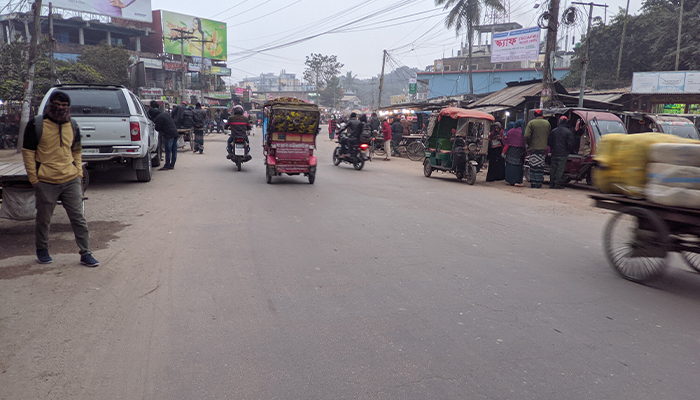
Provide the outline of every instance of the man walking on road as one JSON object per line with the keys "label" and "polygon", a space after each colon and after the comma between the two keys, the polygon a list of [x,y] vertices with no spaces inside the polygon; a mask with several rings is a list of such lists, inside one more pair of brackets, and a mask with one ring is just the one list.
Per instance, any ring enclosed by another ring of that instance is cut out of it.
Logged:
{"label": "man walking on road", "polygon": [[573,134],[567,126],[568,120],[567,116],[561,116],[559,120],[558,127],[552,130],[549,135],[548,143],[551,150],[550,183],[550,188],[559,189],[564,189],[564,185],[563,176],[568,156],[575,146],[575,139]]}
{"label": "man walking on road", "polygon": [[194,153],[199,152],[201,155],[203,152],[203,145],[204,129],[206,117],[206,112],[202,108],[200,103],[196,103],[195,109],[193,112],[194,136],[195,143],[194,146]]}
{"label": "man walking on road", "polygon": [[532,188],[541,188],[544,178],[544,172],[545,160],[547,149],[549,133],[551,129],[549,122],[543,118],[543,111],[538,109],[534,111],[535,118],[527,124],[524,137],[525,141],[528,146],[529,155],[530,181]]}
{"label": "man walking on road", "polygon": [[80,256],[80,263],[90,267],[96,267],[100,264],[92,255],[89,249],[89,231],[82,209],[83,194],[82,187],[82,149],[78,125],[71,121],[70,112],[70,97],[65,93],[58,90],[51,94],[47,104],[45,114],[30,120],[24,132],[23,159],[28,178],[35,190],[36,206],[35,244],[38,261],[43,264],[51,263],[48,239],[51,220],[57,201],[61,201],[70,221],[78,247]]}
{"label": "man walking on road", "polygon": [[158,131],[164,142],[165,154],[165,165],[158,170],[172,170],[176,161],[177,155],[177,143],[179,134],[172,118],[166,113],[160,111],[157,101],[151,101],[149,110],[148,111],[149,116],[154,123],[156,131]]}

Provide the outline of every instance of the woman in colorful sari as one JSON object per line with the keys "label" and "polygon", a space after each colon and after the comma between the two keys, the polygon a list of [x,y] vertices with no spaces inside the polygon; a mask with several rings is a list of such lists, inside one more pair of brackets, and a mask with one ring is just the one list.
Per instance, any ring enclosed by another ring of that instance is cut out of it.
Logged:
{"label": "woman in colorful sari", "polygon": [[522,131],[524,124],[524,120],[520,119],[515,122],[511,121],[508,125],[508,129],[504,136],[504,145],[503,154],[505,158],[505,180],[509,185],[521,187],[523,180],[523,163],[526,151],[525,143]]}

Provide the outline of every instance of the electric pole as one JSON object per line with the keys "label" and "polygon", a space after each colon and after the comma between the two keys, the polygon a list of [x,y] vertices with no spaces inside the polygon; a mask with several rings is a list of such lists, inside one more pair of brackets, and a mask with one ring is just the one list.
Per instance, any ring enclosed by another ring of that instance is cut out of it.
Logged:
{"label": "electric pole", "polygon": [[621,36],[620,48],[618,56],[618,64],[616,74],[616,81],[619,81],[619,77],[620,73],[624,42],[626,30],[627,21],[628,17],[629,6],[630,0],[627,0],[627,2],[625,14],[625,18],[623,22],[622,37]]}
{"label": "electric pole", "polygon": [[181,47],[182,76],[181,79],[181,102],[185,100],[185,81],[187,69],[186,64],[184,58],[184,41],[197,38],[194,36],[192,36],[189,30],[180,28],[181,29],[171,29],[177,32],[181,35],[176,38],[171,38],[171,41],[174,40],[180,41]]}
{"label": "electric pole", "polygon": [[379,81],[379,96],[377,106],[377,110],[382,107],[381,106],[381,101],[382,97],[383,85],[385,66],[387,56],[387,52],[385,49],[383,52],[383,60],[381,73]]}
{"label": "electric pole", "polygon": [[540,105],[541,108],[553,106],[556,101],[556,89],[554,83],[553,69],[556,52],[559,12],[559,6],[560,0],[550,0],[549,16],[547,26],[545,57],[543,75],[543,86]]}
{"label": "electric pole", "polygon": [[680,9],[678,28],[677,48],[676,50],[675,71],[678,71],[679,66],[680,50],[681,39],[682,23],[683,14],[684,0],[681,0]]}
{"label": "electric pole", "polygon": [[[200,39],[191,39],[192,42],[195,42],[200,43],[201,47],[201,63],[199,75],[200,75],[200,79],[201,81],[204,76],[204,44],[207,43],[211,43],[214,41],[210,40],[204,40],[204,38]],[[204,90],[204,84],[202,81],[202,90]],[[201,102],[203,102],[203,99],[200,99]],[[202,95],[203,97],[203,92]]]}
{"label": "electric pole", "polygon": [[581,77],[580,91],[579,96],[578,107],[581,108],[583,107],[584,94],[586,77],[587,67],[589,61],[590,43],[590,36],[592,23],[592,19],[593,7],[609,7],[603,4],[587,3],[573,2],[570,4],[582,5],[589,6],[589,14],[588,23],[585,46],[585,55],[581,59],[582,66]]}
{"label": "electric pole", "polygon": [[42,0],[35,0],[33,7],[34,14],[33,25],[33,33],[30,39],[28,38],[30,42],[28,56],[28,62],[27,81],[25,87],[25,93],[22,105],[19,133],[17,148],[18,153],[22,151],[24,135],[24,131],[30,117],[32,102],[34,94],[34,86],[35,70],[37,58],[37,48],[41,33],[41,26],[40,19]]}
{"label": "electric pole", "polygon": [[49,57],[50,69],[50,78],[51,86],[55,84],[56,75],[54,57],[54,49],[55,45],[54,36],[54,31],[52,11],[52,2],[49,2],[49,14],[48,18],[49,24],[49,39],[50,53]]}

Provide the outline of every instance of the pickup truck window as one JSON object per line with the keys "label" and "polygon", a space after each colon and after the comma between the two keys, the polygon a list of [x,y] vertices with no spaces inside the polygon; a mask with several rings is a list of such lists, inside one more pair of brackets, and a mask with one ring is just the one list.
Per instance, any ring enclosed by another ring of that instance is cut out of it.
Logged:
{"label": "pickup truck window", "polygon": [[138,115],[144,115],[141,102],[132,94],[130,94],[130,96],[133,102],[135,108]]}
{"label": "pickup truck window", "polygon": [[78,89],[74,90],[65,90],[71,99],[71,116],[130,116],[129,108],[125,97],[121,90],[87,89]]}

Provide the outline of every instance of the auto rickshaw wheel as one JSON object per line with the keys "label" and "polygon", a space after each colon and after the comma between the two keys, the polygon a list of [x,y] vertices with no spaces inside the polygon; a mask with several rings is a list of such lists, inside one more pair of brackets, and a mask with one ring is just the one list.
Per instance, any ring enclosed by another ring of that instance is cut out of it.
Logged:
{"label": "auto rickshaw wheel", "polygon": [[457,179],[461,181],[464,177],[464,172],[462,171],[457,171],[455,174]]}
{"label": "auto rickshaw wheel", "polygon": [[468,168],[466,176],[467,180],[466,181],[469,185],[473,185],[475,183],[477,174],[476,167],[473,165],[468,165],[467,169]]}
{"label": "auto rickshaw wheel", "polygon": [[665,270],[668,251],[668,229],[664,221],[655,214],[647,209],[636,207],[627,207],[611,217],[604,230],[603,242],[606,255],[615,270],[624,278],[638,283],[651,281],[660,277]]}
{"label": "auto rickshaw wheel", "polygon": [[308,178],[309,184],[314,184],[315,180],[315,172],[309,172],[308,174]]}
{"label": "auto rickshaw wheel", "polygon": [[424,176],[426,177],[430,177],[432,173],[432,169],[433,171],[429,158],[426,158],[424,161]]}
{"label": "auto rickshaw wheel", "polygon": [[270,166],[266,166],[266,180],[267,184],[271,184],[272,183],[272,179],[271,168]]}

